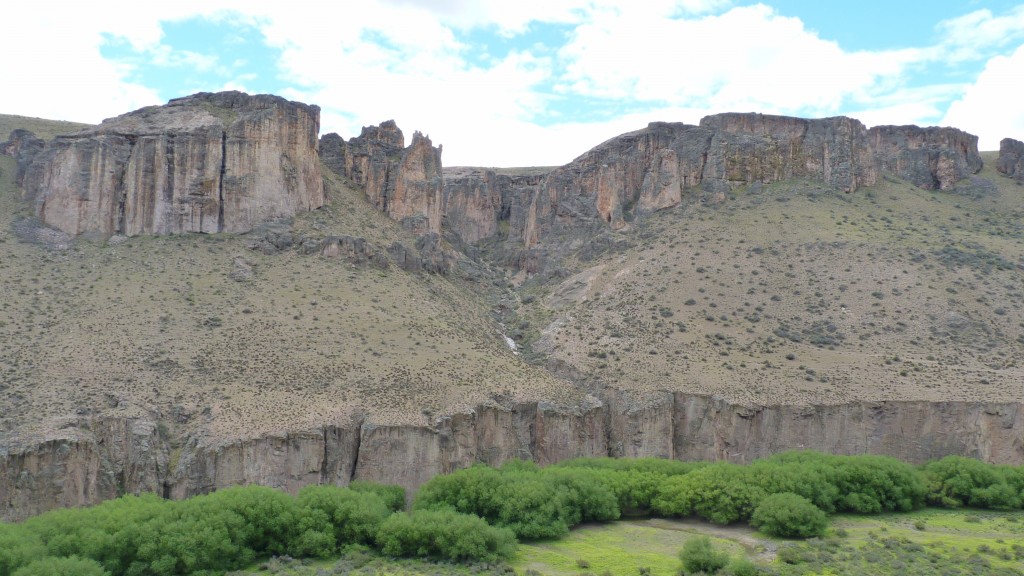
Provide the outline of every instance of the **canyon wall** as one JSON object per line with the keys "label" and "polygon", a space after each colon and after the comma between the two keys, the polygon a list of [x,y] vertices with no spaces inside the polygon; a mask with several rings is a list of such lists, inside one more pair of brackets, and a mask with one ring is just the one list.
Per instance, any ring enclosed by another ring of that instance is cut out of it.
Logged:
{"label": "canyon wall", "polygon": [[167,105],[137,110],[72,135],[58,136],[34,156],[23,177],[24,196],[34,202],[37,217],[44,223],[70,234],[95,233],[102,235],[169,234],[187,232],[245,232],[267,220],[290,216],[320,207],[325,202],[318,154],[319,108],[268,95],[251,96],[238,92],[202,93],[170,101]]}
{"label": "canyon wall", "polygon": [[346,141],[334,132],[321,137],[320,150],[324,165],[339,175],[345,176],[363,188],[370,203],[414,233],[421,234],[439,233],[441,229],[441,215],[443,180],[440,147],[434,147],[430,139],[419,132],[415,132],[411,144],[405,148],[403,133],[393,121],[387,121],[377,126],[364,127],[360,135]]}
{"label": "canyon wall", "polygon": [[982,168],[976,137],[954,128],[922,128],[914,126],[881,126],[869,129],[855,119],[843,117],[808,119],[758,114],[727,113],[704,117],[699,126],[658,122],[640,130],[617,136],[590,150],[568,164],[531,177],[504,177],[496,170],[460,168],[445,170],[444,228],[470,244],[493,236],[527,250],[573,228],[592,228],[597,222],[613,230],[622,229],[633,217],[679,204],[686,190],[696,190],[719,198],[732,189],[757,183],[764,184],[795,178],[814,180],[838,191],[849,192],[877,183],[884,172],[926,189],[946,189]]}
{"label": "canyon wall", "polygon": [[669,392],[640,396],[611,390],[601,399],[591,397],[579,406],[560,407],[538,402],[482,405],[471,412],[439,418],[430,426],[386,426],[355,417],[312,430],[275,433],[221,444],[207,444],[199,436],[172,441],[156,422],[136,419],[90,419],[64,431],[64,435],[41,443],[7,448],[0,456],[0,518],[13,521],[57,507],[89,505],[126,493],[155,492],[167,497],[182,498],[237,484],[261,484],[294,492],[308,484],[346,485],[354,479],[396,483],[413,490],[431,477],[482,462],[495,465],[514,458],[531,459],[543,465],[579,456],[663,457],[684,460],[722,460],[744,462],[789,449],[813,449],[839,454],[887,454],[915,463],[955,453],[997,463],[1024,464],[1024,404],[968,402],[864,402],[826,406],[746,406],[711,397]]}

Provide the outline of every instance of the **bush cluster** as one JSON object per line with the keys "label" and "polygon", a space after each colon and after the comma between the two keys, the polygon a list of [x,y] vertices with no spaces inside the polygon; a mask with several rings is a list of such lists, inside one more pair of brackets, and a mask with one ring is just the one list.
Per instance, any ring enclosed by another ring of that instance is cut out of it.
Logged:
{"label": "bush cluster", "polygon": [[[949,457],[917,467],[882,456],[835,456],[811,452],[789,452],[745,465],[726,463],[687,463],[655,459],[577,459],[543,469],[532,463],[512,461],[498,469],[478,466],[434,478],[420,488],[411,513],[404,512],[405,492],[399,487],[356,482],[349,488],[310,486],[294,497],[266,487],[232,488],[178,502],[163,500],[153,495],[123,497],[91,508],[49,512],[16,525],[0,523],[0,576],[47,574],[163,575],[223,572],[240,568],[259,558],[272,556],[329,557],[350,546],[370,546],[387,555],[492,561],[511,556],[517,539],[559,538],[581,522],[614,520],[625,514],[696,517],[723,524],[746,521],[768,533],[785,537],[806,538],[823,534],[829,514],[848,512],[864,514],[909,511],[926,505],[1011,509],[1024,507],[1024,467],[995,466],[962,457]],[[726,570],[749,572],[745,566]],[[699,550],[686,553],[696,559]]]}
{"label": "bush cluster", "polygon": [[[52,511],[15,525],[0,523],[0,576],[47,574],[104,575],[164,575],[217,573],[242,568],[258,558],[279,555],[302,557],[327,557],[350,545],[371,545],[395,555],[428,556],[454,560],[507,558],[516,542],[509,532],[491,527],[478,518],[451,513],[441,517],[411,516],[394,510],[404,507],[404,489],[363,483],[351,489],[327,486],[309,486],[294,497],[270,488],[252,486],[232,488],[178,502],[163,500],[153,495],[123,497],[89,508]],[[432,547],[411,544],[397,527],[412,523],[419,542],[433,542]]]}
{"label": "bush cluster", "polygon": [[602,479],[602,471],[585,468],[551,468],[542,470],[533,463],[514,461],[496,469],[480,465],[433,478],[420,488],[414,503],[414,510],[449,510],[478,516],[493,525],[508,528],[519,538],[533,539],[561,537],[568,533],[568,529],[584,521],[604,521],[617,519],[620,515],[617,497]]}

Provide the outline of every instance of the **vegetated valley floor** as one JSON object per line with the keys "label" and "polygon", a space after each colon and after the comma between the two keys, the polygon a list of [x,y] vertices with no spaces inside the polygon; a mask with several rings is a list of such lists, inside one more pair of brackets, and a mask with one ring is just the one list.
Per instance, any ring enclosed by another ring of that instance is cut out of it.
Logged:
{"label": "vegetated valley floor", "polygon": [[[675,576],[681,567],[677,554],[689,538],[708,535],[717,549],[728,552],[732,557],[745,557],[778,576],[803,576],[809,574],[856,576],[941,575],[997,574],[1007,575],[1024,574],[1024,513],[928,509],[906,514],[892,514],[877,516],[840,516],[832,519],[829,534],[823,539],[792,541],[772,538],[744,526],[717,526],[701,522],[652,519],[584,525],[560,540],[520,544],[516,557],[509,564],[518,574],[533,573],[549,576],[570,576],[584,574],[610,574],[616,576],[636,576],[644,567],[651,576]],[[318,561],[279,559],[264,560],[237,575],[267,574],[297,576],[337,573],[377,575],[432,575],[505,574],[505,566],[439,564],[413,560],[389,560],[356,550],[337,559]]]}

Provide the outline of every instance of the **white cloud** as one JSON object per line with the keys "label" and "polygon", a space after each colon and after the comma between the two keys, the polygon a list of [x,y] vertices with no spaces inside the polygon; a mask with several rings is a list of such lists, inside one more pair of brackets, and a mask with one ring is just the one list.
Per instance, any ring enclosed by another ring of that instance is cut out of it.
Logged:
{"label": "white cloud", "polygon": [[[933,123],[943,118],[947,101],[962,95],[943,120],[977,133],[1007,126],[1006,122],[981,121],[993,109],[1003,118],[1018,118],[1006,87],[1024,64],[1020,55],[992,59],[976,84],[968,86],[947,83],[908,87],[907,77],[928,63],[977,61],[1007,47],[1024,33],[1024,6],[998,15],[984,9],[937,25],[943,40],[935,45],[902,50],[850,52],[806,29],[800,19],[784,17],[764,5],[731,8],[727,0],[654,0],[626,3],[613,0],[522,0],[518,2],[461,0],[363,0],[356,9],[346,4],[225,0],[180,0],[174,3],[68,2],[45,10],[24,4],[5,40],[11,46],[33,46],[28,57],[8,59],[8,88],[0,93],[0,111],[91,122],[159,101],[153,89],[129,82],[131,65],[106,61],[98,53],[105,34],[128,43],[143,56],[202,69],[229,70],[204,90],[244,87],[257,78],[232,76],[229,64],[187,52],[169,52],[162,40],[161,23],[200,16],[216,20],[237,20],[259,28],[268,44],[283,51],[276,69],[290,85],[282,95],[322,106],[322,129],[353,137],[362,126],[394,117],[405,131],[422,130],[445,146],[445,164],[551,164],[565,162],[605,139],[655,120],[697,122],[703,114],[727,111],[751,111],[812,116],[853,115],[868,124]],[[565,46],[532,45],[477,59],[463,31],[496,33],[510,40],[539,23],[565,24],[573,29]],[[581,97],[606,100],[610,109],[647,110],[596,123],[576,121],[566,107],[552,104]],[[559,118],[557,125],[538,126],[538,118]]]}
{"label": "white cloud", "polygon": [[693,19],[665,18],[639,10],[611,10],[595,13],[593,19],[577,28],[570,43],[561,50],[569,68],[562,91],[606,98],[628,98],[679,105],[702,105],[721,110],[828,113],[836,110],[848,99],[863,100],[872,97],[872,89],[885,79],[898,78],[908,64],[920,59],[919,51],[845,52],[835,42],[824,40],[805,29],[799,19],[780,16],[764,4],[733,9],[722,14]]}
{"label": "white cloud", "polygon": [[974,84],[968,87],[962,97],[951,104],[943,120],[943,124],[957,127],[979,136],[979,149],[984,150],[999,150],[999,140],[1007,136],[1024,141],[1024,109],[1021,105],[1020,92],[1024,69],[1024,43],[1008,56],[1000,55],[990,59]]}
{"label": "white cloud", "polygon": [[1024,5],[1013,8],[1002,15],[997,16],[987,9],[978,10],[959,17],[943,21],[936,26],[936,30],[942,35],[942,40],[937,49],[937,57],[951,64],[981,58],[991,49],[1013,43],[1024,37]]}

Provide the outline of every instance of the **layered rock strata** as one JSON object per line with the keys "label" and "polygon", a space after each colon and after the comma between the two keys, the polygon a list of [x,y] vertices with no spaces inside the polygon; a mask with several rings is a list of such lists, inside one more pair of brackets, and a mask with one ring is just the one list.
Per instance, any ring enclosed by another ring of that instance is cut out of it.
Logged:
{"label": "layered rock strata", "polygon": [[1024,463],[1024,404],[968,402],[863,402],[825,406],[744,406],[718,398],[674,392],[645,395],[611,391],[602,399],[590,397],[578,406],[560,407],[538,402],[482,405],[470,412],[438,418],[429,426],[381,426],[359,415],[312,430],[282,432],[217,444],[206,443],[201,435],[172,441],[155,421],[139,419],[91,419],[65,429],[65,436],[0,452],[0,517],[12,521],[56,507],[89,505],[126,493],[153,492],[179,499],[238,484],[261,484],[293,492],[308,484],[346,485],[354,479],[396,483],[413,490],[431,477],[480,462],[496,465],[513,458],[529,458],[543,465],[578,456],[664,457],[685,460],[723,460],[743,462],[789,449],[813,449],[839,454],[887,454],[915,463],[955,453],[997,463]]}
{"label": "layered rock strata", "polygon": [[1009,177],[1015,178],[1020,181],[1024,181],[1024,142],[1009,138],[1006,138],[1000,141],[1000,148],[996,166],[997,171]]}
{"label": "layered rock strata", "polygon": [[411,144],[406,148],[403,133],[392,120],[377,126],[364,127],[360,135],[346,141],[334,132],[321,137],[321,155],[325,165],[337,174],[345,176],[364,189],[369,201],[380,210],[401,223],[406,228],[418,234],[440,233],[441,229],[441,216],[443,181],[440,147],[434,147],[430,139],[419,132],[414,133]]}
{"label": "layered rock strata", "polygon": [[647,128],[612,138],[564,166],[530,176],[503,176],[496,170],[459,168],[446,171],[444,199],[444,228],[471,243],[495,236],[528,250],[569,229],[591,227],[598,223],[613,230],[624,228],[632,217],[678,205],[687,189],[720,196],[737,187],[798,178],[814,180],[838,191],[851,192],[876,183],[885,172],[927,189],[946,189],[982,168],[976,137],[953,128],[921,128],[914,126],[882,126],[869,129],[855,119],[843,117],[811,119],[755,114],[728,113],[705,117],[698,126],[675,123],[652,122]]}
{"label": "layered rock strata", "polygon": [[323,206],[324,194],[318,154],[319,108],[268,95],[252,96],[238,92],[202,93],[170,101],[167,105],[140,109],[71,135],[57,137],[35,156],[25,174],[23,185],[25,196],[34,202],[40,221],[71,234],[94,233],[105,235],[170,234],[188,232],[247,232],[259,223],[275,218],[288,217]]}

